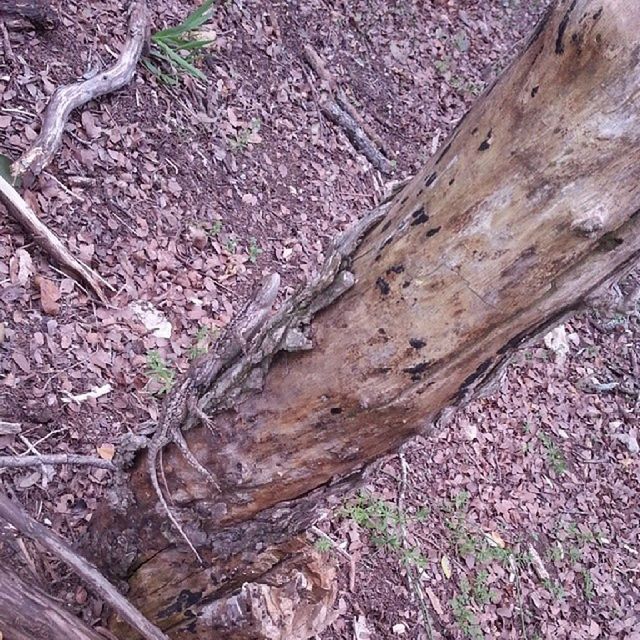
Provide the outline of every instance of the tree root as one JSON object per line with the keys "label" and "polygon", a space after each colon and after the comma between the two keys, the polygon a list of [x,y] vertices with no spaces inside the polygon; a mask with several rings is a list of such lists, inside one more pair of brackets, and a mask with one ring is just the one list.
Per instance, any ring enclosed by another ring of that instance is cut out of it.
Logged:
{"label": "tree root", "polygon": [[73,256],[58,237],[42,222],[18,193],[4,178],[0,175],[0,200],[6,207],[8,211],[20,225],[30,233],[37,244],[60,264],[72,272],[89,286],[95,293],[102,303],[106,303],[107,299],[103,287],[113,290],[111,286],[98,274]]}
{"label": "tree root", "polygon": [[150,622],[125,598],[117,590],[99,571],[76,552],[56,534],[26,514],[19,505],[12,501],[5,495],[0,493],[0,517],[10,524],[23,535],[36,541],[66,564],[78,575],[90,585],[100,597],[104,599],[114,610],[121,617],[146,640],[168,640],[167,636],[157,627]]}
{"label": "tree root", "polygon": [[53,95],[44,113],[41,131],[31,147],[12,165],[12,174],[17,177],[29,170],[35,174],[40,173],[52,158],[60,145],[65,124],[71,112],[76,108],[99,96],[118,90],[129,83],[133,77],[137,64],[148,39],[149,25],[149,14],[146,0],[135,0],[131,6],[127,40],[118,59],[114,65],[105,71],[100,72],[90,79],[58,88]]}
{"label": "tree root", "polygon": [[390,175],[393,171],[393,164],[387,159],[388,154],[384,142],[367,123],[350,101],[333,76],[328,70],[324,62],[316,51],[308,43],[304,48],[304,58],[307,63],[326,86],[329,94],[325,96],[320,107],[326,118],[344,130],[347,136],[357,151],[363,154],[375,168],[385,175]]}

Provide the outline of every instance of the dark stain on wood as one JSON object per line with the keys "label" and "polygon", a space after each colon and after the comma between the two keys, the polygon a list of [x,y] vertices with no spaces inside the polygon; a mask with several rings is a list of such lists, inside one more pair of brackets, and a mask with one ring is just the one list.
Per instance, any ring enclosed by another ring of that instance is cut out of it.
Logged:
{"label": "dark stain on wood", "polygon": [[432,365],[432,361],[427,360],[420,363],[411,367],[403,368],[403,372],[408,373],[411,377],[412,381],[416,381],[420,380],[422,376]]}
{"label": "dark stain on wood", "polygon": [[416,338],[411,338],[409,341],[410,346],[415,349],[419,350],[425,346],[426,346],[426,342],[423,340]]}
{"label": "dark stain on wood", "polygon": [[557,35],[555,46],[555,53],[558,55],[562,55],[565,50],[563,41],[564,37],[567,27],[570,16],[576,5],[577,0],[573,0],[569,8],[563,17],[559,25]]}
{"label": "dark stain on wood", "polygon": [[330,409],[330,413],[333,415],[338,415],[342,413],[342,411],[343,411],[341,407],[333,407]]}
{"label": "dark stain on wood", "polygon": [[390,227],[392,223],[391,219],[390,221],[389,219],[383,226],[381,229],[382,232],[386,232]]}
{"label": "dark stain on wood", "polygon": [[426,232],[426,237],[429,238],[435,235],[441,230],[441,226],[439,226],[431,229]]}
{"label": "dark stain on wood", "polygon": [[492,363],[492,358],[488,358],[479,365],[476,370],[465,379],[458,390],[455,397],[459,399],[463,396],[468,387],[478,379],[482,375],[488,370]]}
{"label": "dark stain on wood", "polygon": [[415,226],[417,225],[426,223],[429,219],[429,215],[425,211],[423,206],[412,213],[412,219],[411,226]]}
{"label": "dark stain on wood", "polygon": [[427,187],[431,186],[435,180],[437,176],[437,172],[433,172],[425,181],[424,186]]}
{"label": "dark stain on wood", "polygon": [[403,264],[397,264],[388,268],[386,272],[386,275],[397,274],[399,274],[405,271],[405,268]]}
{"label": "dark stain on wood", "polygon": [[535,86],[534,86],[531,91],[531,96],[532,98],[536,96],[539,90],[539,85]]}
{"label": "dark stain on wood", "polygon": [[167,618],[177,613],[183,612],[186,609],[195,605],[201,601],[203,595],[203,591],[191,591],[187,589],[183,589],[180,593],[175,601],[167,607],[158,612],[158,616],[161,618]]}
{"label": "dark stain on wood", "polygon": [[602,237],[598,244],[598,250],[604,252],[608,252],[616,249],[623,244],[623,240],[614,236],[611,234],[607,234]]}
{"label": "dark stain on wood", "polygon": [[491,148],[492,128],[488,133],[486,137],[478,147],[478,151],[482,152],[487,150]]}
{"label": "dark stain on wood", "polygon": [[376,281],[376,287],[380,290],[381,294],[385,296],[389,294],[391,290],[389,284],[383,277],[379,277]]}

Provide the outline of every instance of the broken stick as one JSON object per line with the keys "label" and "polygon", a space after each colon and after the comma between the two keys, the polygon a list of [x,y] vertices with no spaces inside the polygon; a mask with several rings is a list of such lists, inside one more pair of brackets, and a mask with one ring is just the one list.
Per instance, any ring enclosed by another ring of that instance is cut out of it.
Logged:
{"label": "broken stick", "polygon": [[103,287],[113,290],[112,286],[98,274],[73,256],[58,237],[42,222],[16,190],[0,175],[0,200],[6,207],[11,216],[25,229],[30,233],[36,243],[60,264],[72,272],[89,286],[103,303],[107,302]]}
{"label": "broken stick", "polygon": [[135,0],[131,6],[127,40],[116,63],[108,69],[100,72],[88,80],[60,87],[55,91],[44,113],[41,131],[32,145],[12,166],[11,170],[14,177],[21,175],[29,170],[35,174],[40,173],[49,162],[60,145],[64,128],[70,113],[75,109],[100,96],[117,90],[128,84],[132,79],[138,62],[148,39],[150,25],[148,8],[146,0]]}
{"label": "broken stick", "polygon": [[375,168],[385,175],[391,175],[394,166],[388,159],[388,152],[383,141],[367,123],[342,90],[322,59],[311,45],[307,44],[304,47],[304,59],[327,88],[329,94],[333,99],[326,97],[321,105],[321,109],[325,117],[344,130],[349,139],[357,150],[365,156]]}

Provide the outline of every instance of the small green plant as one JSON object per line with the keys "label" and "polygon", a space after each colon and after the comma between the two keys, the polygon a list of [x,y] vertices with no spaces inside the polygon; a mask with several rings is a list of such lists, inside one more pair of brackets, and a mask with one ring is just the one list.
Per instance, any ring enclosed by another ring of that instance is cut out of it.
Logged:
{"label": "small green plant", "polygon": [[548,554],[551,560],[556,563],[562,562],[564,560],[565,554],[563,547],[560,543],[555,543],[551,548]]}
{"label": "small green plant", "polygon": [[565,596],[565,592],[563,587],[561,583],[554,581],[550,579],[543,580],[543,585],[548,592],[557,600],[562,600]]}
{"label": "small green plant", "polygon": [[250,143],[259,141],[261,139],[257,135],[261,127],[261,121],[257,118],[253,118],[249,124],[249,126],[241,129],[237,132],[234,139],[229,142],[230,147],[232,151],[243,151],[248,147]]}
{"label": "small green plant", "polygon": [[342,508],[342,515],[351,519],[357,524],[368,531],[374,546],[397,549],[401,546],[401,541],[399,527],[405,523],[405,516],[393,505],[364,492],[358,496],[355,501]]}
{"label": "small green plant", "polygon": [[476,575],[471,587],[471,593],[475,601],[480,605],[485,605],[489,603],[491,599],[491,593],[488,587],[488,580],[489,574],[485,569],[481,569]]}
{"label": "small green plant", "polygon": [[214,220],[207,232],[211,237],[217,237],[220,233],[222,230],[223,226],[223,222],[219,220]]}
{"label": "small green plant", "polygon": [[454,618],[461,631],[465,636],[474,640],[480,640],[484,637],[476,619],[471,609],[471,605],[469,593],[464,591],[464,586],[460,585],[463,593],[455,596],[450,602]]}
{"label": "small green plant", "polygon": [[415,516],[416,520],[421,523],[426,521],[429,517],[431,513],[431,509],[428,507],[422,507],[416,512]]}
{"label": "small green plant", "polygon": [[451,65],[451,61],[448,57],[441,60],[437,60],[433,63],[436,69],[442,76],[449,70]]}
{"label": "small green plant", "polygon": [[589,570],[585,568],[582,572],[583,590],[586,600],[590,601],[594,598],[595,594],[594,584]]}
{"label": "small green plant", "polygon": [[314,545],[317,551],[321,553],[326,553],[331,550],[332,546],[331,541],[324,537],[320,537],[315,541]]}
{"label": "small green plant", "polygon": [[548,435],[543,432],[539,432],[538,436],[544,447],[546,452],[546,461],[550,468],[558,475],[564,474],[567,468],[566,460],[562,452],[552,439]]}
{"label": "small green plant", "polygon": [[146,375],[160,384],[162,386],[157,393],[159,395],[164,395],[170,390],[174,382],[175,374],[173,370],[169,368],[157,350],[152,350],[147,353],[146,360]]}
{"label": "small green plant", "polygon": [[202,355],[208,351],[211,334],[209,328],[205,326],[200,326],[196,335],[194,343],[189,350],[189,358],[194,359]]}
{"label": "small green plant", "polygon": [[256,263],[258,256],[264,252],[257,243],[256,239],[252,237],[250,240],[250,244],[247,251],[249,259],[252,263]]}
{"label": "small green plant", "polygon": [[[162,30],[152,34],[149,55],[143,62],[148,69],[162,81],[168,84],[177,84],[177,72],[182,71],[197,79],[204,81],[206,77],[193,63],[197,54],[213,41],[205,39],[192,39],[192,34],[207,22],[214,0],[206,0],[190,14],[179,25]],[[162,67],[171,69],[168,74]]]}
{"label": "small green plant", "polygon": [[228,253],[233,254],[236,252],[238,241],[237,243],[237,239],[233,236],[229,236],[229,237],[225,243],[225,249],[226,249]]}

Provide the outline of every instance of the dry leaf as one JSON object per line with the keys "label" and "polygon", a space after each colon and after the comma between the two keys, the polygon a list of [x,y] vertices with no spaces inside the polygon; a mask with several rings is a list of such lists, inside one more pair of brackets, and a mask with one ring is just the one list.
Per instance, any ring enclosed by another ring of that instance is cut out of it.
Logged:
{"label": "dry leaf", "polygon": [[447,579],[450,579],[452,575],[452,570],[450,561],[447,555],[442,556],[440,564],[441,564],[442,571],[444,575]]}
{"label": "dry leaf", "polygon": [[485,535],[488,541],[492,546],[496,546],[502,549],[506,548],[506,543],[497,531],[493,531]]}
{"label": "dry leaf", "polygon": [[29,253],[25,250],[20,248],[16,250],[15,254],[10,261],[10,276],[12,283],[21,285],[22,286],[26,285],[34,272],[33,262]]}
{"label": "dry leaf", "polygon": [[103,443],[95,449],[99,456],[103,459],[108,461],[112,460],[115,454],[115,446],[111,443]]}
{"label": "dry leaf", "polygon": [[39,288],[40,292],[40,300],[42,308],[45,314],[50,315],[57,315],[60,309],[60,305],[56,302],[60,299],[61,294],[56,283],[41,276],[37,276],[35,281]]}
{"label": "dry leaf", "polygon": [[429,587],[425,587],[424,591],[427,595],[433,608],[437,615],[441,617],[445,614],[441,603],[439,599],[433,590]]}
{"label": "dry leaf", "polygon": [[532,544],[528,544],[528,551],[530,556],[531,564],[535,572],[542,581],[550,580],[549,574],[544,565],[540,556],[535,548]]}
{"label": "dry leaf", "polygon": [[81,116],[82,125],[88,137],[92,139],[98,138],[102,132],[101,128],[96,125],[95,119],[93,115],[88,111],[84,111]]}
{"label": "dry leaf", "polygon": [[373,636],[368,628],[367,623],[365,616],[361,615],[353,620],[354,634],[354,640],[371,640]]}

